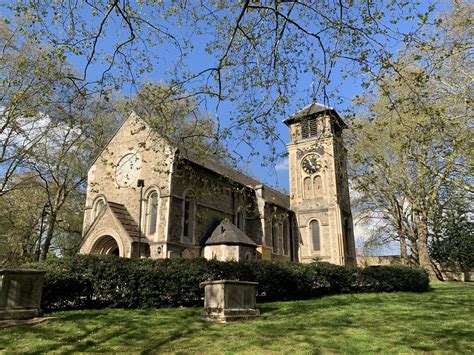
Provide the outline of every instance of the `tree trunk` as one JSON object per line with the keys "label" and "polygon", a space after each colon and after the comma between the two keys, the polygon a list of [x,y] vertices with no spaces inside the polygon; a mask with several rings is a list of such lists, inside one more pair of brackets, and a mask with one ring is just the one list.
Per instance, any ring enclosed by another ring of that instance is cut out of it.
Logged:
{"label": "tree trunk", "polygon": [[436,279],[443,280],[442,276],[438,269],[433,263],[429,254],[428,247],[428,231],[427,226],[423,219],[420,216],[418,219],[418,237],[417,244],[418,254],[420,266],[424,268],[428,272],[430,279]]}
{"label": "tree trunk", "polygon": [[410,255],[409,260],[410,258],[410,263],[414,265],[420,265],[419,261],[417,244],[416,241],[410,240],[410,246],[409,244],[410,251]]}
{"label": "tree trunk", "polygon": [[57,218],[57,212],[54,212],[49,215],[48,220],[48,231],[46,237],[42,246],[40,260],[46,260],[49,250],[54,233],[56,220]]}
{"label": "tree trunk", "polygon": [[400,236],[400,255],[401,263],[403,264],[407,264],[408,259],[407,252],[407,247],[406,238],[402,236]]}

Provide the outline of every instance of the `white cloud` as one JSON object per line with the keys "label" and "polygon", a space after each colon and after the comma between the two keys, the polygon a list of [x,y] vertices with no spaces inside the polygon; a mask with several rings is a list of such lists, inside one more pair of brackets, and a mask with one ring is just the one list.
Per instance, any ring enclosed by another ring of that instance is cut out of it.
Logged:
{"label": "white cloud", "polygon": [[286,158],[281,162],[279,163],[275,166],[275,170],[278,172],[282,172],[290,170],[289,169],[289,163],[288,158]]}

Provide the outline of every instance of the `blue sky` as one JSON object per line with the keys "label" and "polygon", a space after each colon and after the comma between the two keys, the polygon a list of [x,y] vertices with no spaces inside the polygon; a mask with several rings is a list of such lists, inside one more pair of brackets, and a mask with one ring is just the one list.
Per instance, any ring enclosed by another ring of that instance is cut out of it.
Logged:
{"label": "blue sky", "polygon": [[[230,151],[240,155],[240,168],[249,174],[270,185],[284,189],[288,189],[288,173],[284,159],[280,159],[273,165],[261,167],[269,148],[263,140],[257,138],[249,145],[239,144],[232,140],[228,140]],[[153,70],[141,74],[135,73],[139,83],[135,86],[127,83],[120,86],[121,92],[125,95],[131,95],[135,93],[140,83],[146,81],[161,82],[168,82],[171,77],[171,71],[175,67],[178,54],[177,48],[166,41],[153,47],[146,48],[142,46],[136,49],[147,51],[157,58],[153,60]],[[211,34],[196,34],[193,28],[177,26],[178,17],[172,16],[163,22],[167,26],[167,30],[177,36],[184,45],[190,44],[194,46],[185,63],[189,71],[197,72],[216,64],[216,56],[205,52],[205,43],[209,41]],[[347,74],[346,66],[351,64],[346,61],[340,60],[332,72],[331,82],[327,89],[329,93],[338,95],[339,102],[331,100],[327,103],[343,114],[354,110],[351,105],[353,97],[364,92],[361,86],[363,74],[353,73],[343,79],[343,73]],[[289,115],[314,100],[310,93],[313,80],[312,76],[302,74],[296,83],[297,87],[295,96],[291,98],[286,110]],[[98,45],[104,53],[110,52],[116,42],[121,41],[129,35],[118,24],[117,20],[113,16],[107,27],[108,35],[100,39]],[[230,123],[231,110],[238,110],[239,102],[222,102],[217,112],[215,108],[216,100],[208,99],[208,106],[201,106],[203,112],[209,112],[214,118],[218,116],[224,126]],[[288,142],[288,128],[281,122],[285,117],[276,117],[277,122],[276,129],[280,139],[276,144],[276,152],[285,153],[285,143]],[[98,28],[100,21],[100,17],[93,17],[90,9],[79,12],[90,28]],[[87,59],[82,55],[73,55],[69,53],[67,58],[81,73],[84,69]],[[103,71],[105,65],[98,62],[90,66],[88,73],[88,80],[97,79]],[[406,22],[401,21],[392,27],[402,32],[408,32],[416,28],[416,21]],[[390,39],[383,39],[387,45],[386,49],[394,53],[400,48],[401,43]],[[422,1],[418,8],[425,10],[432,1]],[[144,13],[152,13],[158,9],[151,6],[143,8]],[[11,14],[4,6],[0,6],[0,10],[5,17]],[[251,149],[263,153],[259,156],[249,157]],[[443,10],[447,6],[443,3],[436,5],[436,11]],[[16,0],[5,4],[17,4]],[[316,100],[322,102],[322,97],[316,97]],[[383,24],[389,25],[388,21],[384,20]],[[58,30],[58,37],[62,32]]]}

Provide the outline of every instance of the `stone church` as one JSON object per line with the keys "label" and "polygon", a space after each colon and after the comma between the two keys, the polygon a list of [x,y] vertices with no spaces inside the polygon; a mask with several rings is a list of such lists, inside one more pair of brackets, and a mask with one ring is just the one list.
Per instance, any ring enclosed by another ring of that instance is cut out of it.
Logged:
{"label": "stone church", "polygon": [[180,151],[133,113],[126,119],[103,151],[91,165],[89,171],[83,233],[80,253],[112,254],[124,257],[171,258],[181,257],[188,258],[201,257],[220,260],[265,260],[310,262],[315,258],[341,265],[355,265],[355,249],[349,196],[345,149],[342,140],[342,131],[346,126],[334,109],[314,102],[283,121],[290,129],[289,157],[290,197],[238,171],[207,158],[199,157],[190,152]]}

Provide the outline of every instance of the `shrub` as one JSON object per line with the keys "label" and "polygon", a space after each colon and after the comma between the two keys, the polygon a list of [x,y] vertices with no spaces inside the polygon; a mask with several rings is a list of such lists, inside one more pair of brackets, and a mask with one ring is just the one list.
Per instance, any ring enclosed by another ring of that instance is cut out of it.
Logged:
{"label": "shrub", "polygon": [[360,270],[358,278],[358,292],[391,292],[398,291],[421,292],[429,290],[429,277],[426,271],[422,268],[410,267],[399,265],[392,266],[371,266]]}
{"label": "shrub", "polygon": [[110,256],[81,255],[71,258],[56,259],[26,265],[47,270],[43,294],[43,308],[50,309],[81,307],[85,308],[106,307],[135,308],[160,307],[195,306],[202,304],[203,290],[199,285],[203,281],[224,279],[258,281],[258,297],[260,301],[297,300],[319,297],[332,294],[358,292],[426,291],[429,286],[428,276],[424,270],[402,266],[371,267],[363,269],[352,269],[321,262],[308,264],[288,263],[275,263],[267,261],[235,262],[222,262],[200,258],[193,259],[134,260]]}

